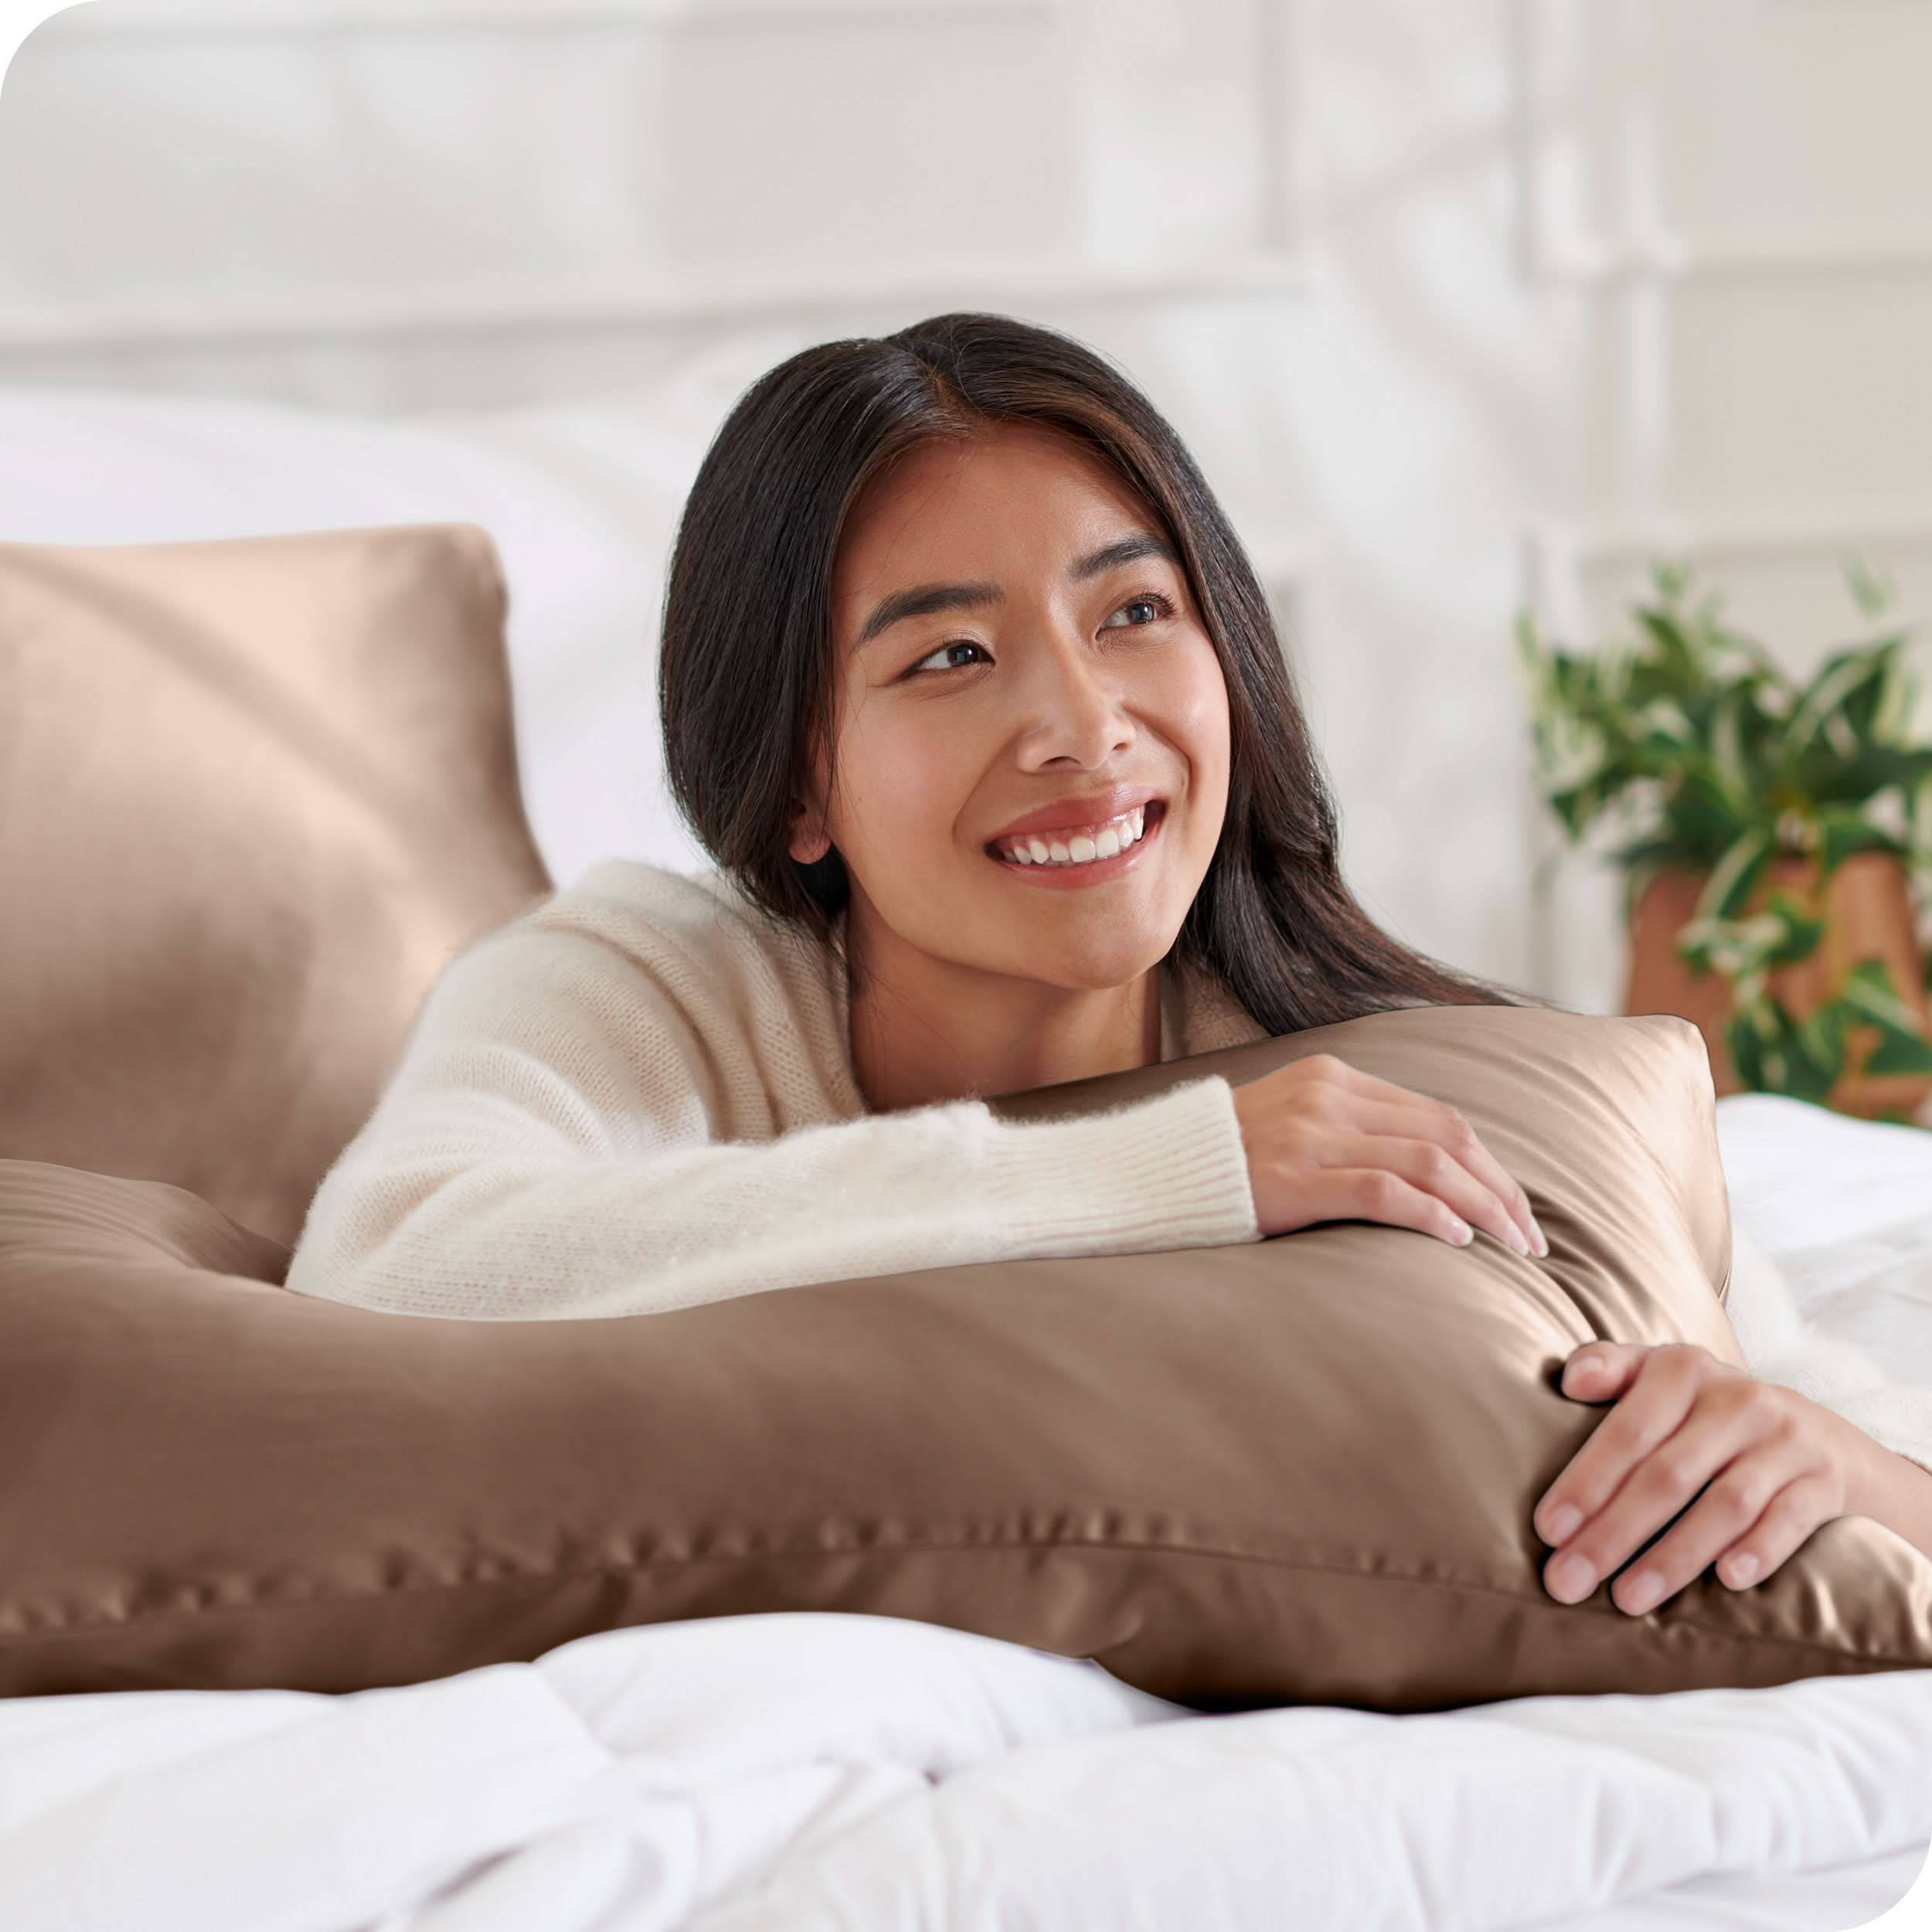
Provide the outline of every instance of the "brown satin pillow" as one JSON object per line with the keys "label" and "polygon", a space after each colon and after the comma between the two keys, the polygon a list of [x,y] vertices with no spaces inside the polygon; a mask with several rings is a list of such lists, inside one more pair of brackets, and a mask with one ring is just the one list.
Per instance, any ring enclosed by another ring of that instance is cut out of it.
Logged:
{"label": "brown satin pillow", "polygon": [[292,1243],[315,1186],[374,1105],[429,985],[458,947],[553,889],[525,818],[515,766],[502,574],[492,540],[477,526],[451,523],[141,546],[60,546],[0,543],[0,891],[11,911],[0,955],[0,1155],[182,1186],[252,1228]]}
{"label": "brown satin pillow", "polygon": [[1531,1509],[1605,1413],[1556,1388],[1562,1362],[1588,1338],[1694,1342],[1740,1360],[1723,1308],[1731,1237],[1706,1053],[1688,1022],[1518,1009],[1408,1009],[995,1102],[1011,1118],[1098,1111],[1213,1070],[1237,1084],[1318,1052],[1455,1104],[1529,1193],[1553,1250],[1538,1262],[1479,1234],[1468,1250],[1374,1222],[1328,1222],[1263,1242],[1141,1254],[977,1264],[776,1291],[662,1314],[585,1321],[471,1322],[389,1315],[296,1295],[243,1275],[280,1276],[287,1255],[179,1192],[16,1162],[0,1172],[0,1693],[276,1686],[336,1692],[420,1680],[542,1652],[585,1632],[651,1621],[807,1608],[904,1616],[1098,1661],[1126,1682],[1207,1710],[1307,1701],[1401,1713],[1548,1692],[1651,1692],[1932,1666],[1932,1560],[1868,1519],[1832,1522],[1760,1585],[1734,1594],[1707,1573],[1654,1613],[1632,1619],[1598,1591],[1574,1607],[1547,1595]]}

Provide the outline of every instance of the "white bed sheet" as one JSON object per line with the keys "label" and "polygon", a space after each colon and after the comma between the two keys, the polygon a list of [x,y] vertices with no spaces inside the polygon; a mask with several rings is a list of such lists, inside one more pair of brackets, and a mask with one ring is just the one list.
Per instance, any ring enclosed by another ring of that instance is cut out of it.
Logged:
{"label": "white bed sheet", "polygon": [[[1798,1932],[1797,1929],[1932,1923],[1932,1670],[1805,1680],[1767,1689],[1525,1699],[1409,1718],[1316,1706],[1208,1717],[1133,1691],[1092,1664],[898,1619],[801,1614],[712,1620],[598,1633],[523,1663],[338,1698],[277,1692],[117,1693],[0,1702],[0,1926],[7,1932],[1298,1932],[1536,1927],[1539,1932]],[[1795,1102],[1750,1095],[1719,1103],[1719,1129],[1737,1223],[1786,1269],[1807,1321],[1932,1380],[1932,1136],[1834,1117]]]}

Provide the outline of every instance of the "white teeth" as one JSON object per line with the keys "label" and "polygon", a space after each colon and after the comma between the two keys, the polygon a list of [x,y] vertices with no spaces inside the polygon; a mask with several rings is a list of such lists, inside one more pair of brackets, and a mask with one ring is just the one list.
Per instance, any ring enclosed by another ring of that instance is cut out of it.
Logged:
{"label": "white teeth", "polygon": [[998,849],[1007,859],[1019,863],[1069,865],[1084,863],[1117,855],[1145,835],[1145,807],[1141,807],[1100,828],[1097,833],[1081,832],[1068,838],[1051,835],[1032,835]]}

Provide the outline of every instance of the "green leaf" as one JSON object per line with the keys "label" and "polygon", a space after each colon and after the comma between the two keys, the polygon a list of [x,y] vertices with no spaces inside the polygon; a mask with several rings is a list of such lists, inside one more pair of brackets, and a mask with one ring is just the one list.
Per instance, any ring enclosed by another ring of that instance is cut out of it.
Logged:
{"label": "green leaf", "polygon": [[1852,1006],[1862,1019],[1880,1027],[1885,1032],[1913,1040],[1923,1039],[1917,1014],[1903,1001],[1893,985],[1889,970],[1883,961],[1875,957],[1862,960],[1850,969],[1841,997]]}
{"label": "green leaf", "polygon": [[1636,713],[1632,735],[1639,743],[1658,750],[1701,744],[1702,735],[1677,699],[1666,696],[1651,699]]}
{"label": "green leaf", "polygon": [[1678,955],[1697,969],[1715,971],[1734,979],[1767,967],[1777,948],[1789,937],[1785,919],[1776,913],[1764,910],[1747,919],[1728,920],[1693,917],[1685,921],[1675,942]]}
{"label": "green leaf", "polygon": [[1801,693],[1784,732],[1780,761],[1788,765],[1811,747],[1814,739],[1823,734],[1840,757],[1850,758],[1861,748],[1843,713],[1847,701],[1867,684],[1883,678],[1884,654],[1863,645],[1846,648],[1830,655]]}
{"label": "green leaf", "polygon": [[1764,957],[1767,964],[1790,964],[1811,956],[1822,937],[1827,922],[1824,915],[1812,915],[1801,901],[1784,888],[1774,888],[1768,896],[1767,912],[1777,915],[1784,929],[1784,934]]}
{"label": "green leaf", "polygon": [[1707,737],[1713,764],[1730,791],[1738,798],[1751,798],[1757,795],[1763,775],[1755,755],[1758,734],[1747,729],[1744,715],[1754,696],[1751,685],[1741,683],[1719,695],[1710,717]]}
{"label": "green leaf", "polygon": [[1675,609],[1639,606],[1632,613],[1657,648],[1655,654],[1633,665],[1633,683],[1645,696],[1664,696],[1682,699],[1706,688],[1709,679],[1698,631],[1685,626]]}
{"label": "green leaf", "polygon": [[1726,1026],[1726,1040],[1740,1080],[1756,1090],[1779,1093],[1821,1104],[1837,1079],[1842,1058],[1831,1051],[1831,1030],[1837,1023],[1828,1015],[1807,1034],[1774,997],[1765,993],[1740,1004]]}
{"label": "green leaf", "polygon": [[1726,1020],[1724,1032],[1727,1049],[1733,1066],[1743,1087],[1755,1092],[1766,1090],[1766,1074],[1757,1033],[1747,1015],[1740,1012]]}
{"label": "green leaf", "polygon": [[1801,755],[1783,774],[1783,779],[1797,794],[1821,802],[1862,803],[1889,785],[1898,784],[1908,795],[1932,770],[1932,746],[1908,749],[1873,742],[1862,746],[1850,759],[1841,759],[1826,745],[1815,743],[1808,753]]}
{"label": "green leaf", "polygon": [[1694,907],[1693,917],[1699,919],[1730,918],[1740,910],[1767,867],[1771,852],[1773,828],[1760,825],[1747,830],[1736,838],[1714,866]]}
{"label": "green leaf", "polygon": [[[1907,641],[1906,634],[1897,631],[1867,646],[1876,658],[1876,675],[1848,696],[1844,705],[1845,719],[1861,742],[1893,738],[1896,726],[1909,717],[1912,681],[1908,668],[1900,661],[1899,652]],[[1882,714],[1886,728],[1878,728]]]}
{"label": "green leaf", "polygon": [[1645,833],[1609,850],[1604,855],[1606,859],[1630,870],[1655,861],[1672,863],[1678,862],[1682,847],[1682,840],[1671,833]]}
{"label": "green leaf", "polygon": [[1730,795],[1714,785],[1702,771],[1687,767],[1669,781],[1664,809],[1665,825],[1679,838],[1688,862],[1696,869],[1707,869],[1715,864],[1740,838],[1753,830],[1770,831],[1765,813],[1753,806],[1741,808]]}
{"label": "green leaf", "polygon": [[1799,1026],[1797,1033],[1807,1059],[1823,1076],[1824,1091],[1828,1094],[1843,1070],[1845,1043],[1852,1021],[1852,1011],[1841,998],[1820,1003]]}
{"label": "green leaf", "polygon": [[[1916,865],[1932,866],[1932,770],[1929,770],[1924,777],[1903,787],[1908,805],[1908,835]],[[1922,882],[1932,888],[1932,879]]]}
{"label": "green leaf", "polygon": [[1864,1063],[1862,1072],[1872,1075],[1932,1073],[1932,1043],[1912,1035],[1888,1034],[1881,1038]]}
{"label": "green leaf", "polygon": [[1654,560],[1650,567],[1652,580],[1659,597],[1667,603],[1676,603],[1688,592],[1695,572],[1688,560]]}
{"label": "green leaf", "polygon": [[1828,879],[1844,859],[1857,852],[1874,849],[1901,853],[1905,848],[1889,832],[1865,816],[1862,811],[1835,804],[1821,807],[1815,815],[1819,836],[1819,879]]}
{"label": "green leaf", "polygon": [[1828,1034],[1821,1040],[1818,1031],[1808,1033],[1804,1026],[1791,1028],[1783,1043],[1786,1060],[1784,1093],[1794,1097],[1825,1104],[1842,1071],[1842,1052]]}
{"label": "green leaf", "polygon": [[[1752,681],[1761,689],[1769,689],[1785,699],[1794,699],[1797,690],[1787,671],[1757,638],[1713,621],[1707,627],[1713,641],[1720,651],[1734,653],[1751,664],[1757,675]],[[1781,706],[1780,716],[1787,716],[1791,706],[1787,702]]]}
{"label": "green leaf", "polygon": [[1878,1026],[1882,1036],[1863,1064],[1862,1072],[1872,1075],[1932,1073],[1932,1043],[1922,1031],[1917,1015],[1896,995],[1889,970],[1882,961],[1874,958],[1858,962],[1849,975],[1842,1001],[1860,1018]]}
{"label": "green leaf", "polygon": [[1518,666],[1534,692],[1540,694],[1553,680],[1553,654],[1543,643],[1534,613],[1522,608],[1518,613],[1513,628]]}
{"label": "green leaf", "polygon": [[1869,723],[1870,736],[1876,741],[1904,748],[1908,745],[1908,733],[1917,708],[1919,682],[1910,668],[1901,661],[1894,659],[1882,696]]}
{"label": "green leaf", "polygon": [[1867,619],[1877,617],[1896,594],[1896,586],[1888,577],[1883,577],[1874,571],[1855,553],[1845,555],[1841,564],[1854,600]]}

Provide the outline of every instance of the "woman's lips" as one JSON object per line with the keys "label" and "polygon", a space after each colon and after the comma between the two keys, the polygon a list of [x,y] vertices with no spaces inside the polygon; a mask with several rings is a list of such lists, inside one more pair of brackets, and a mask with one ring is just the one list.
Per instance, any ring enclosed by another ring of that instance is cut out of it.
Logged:
{"label": "woman's lips", "polygon": [[[1155,841],[1166,818],[1166,800],[1150,800],[1144,808],[1142,837],[1110,858],[1096,859],[1080,864],[1025,864],[1004,858],[992,848],[986,849],[993,862],[1007,873],[1023,877],[1030,883],[1055,887],[1098,884],[1124,874],[1134,866],[1139,854]],[[1063,834],[1034,834],[1043,839]]]}

